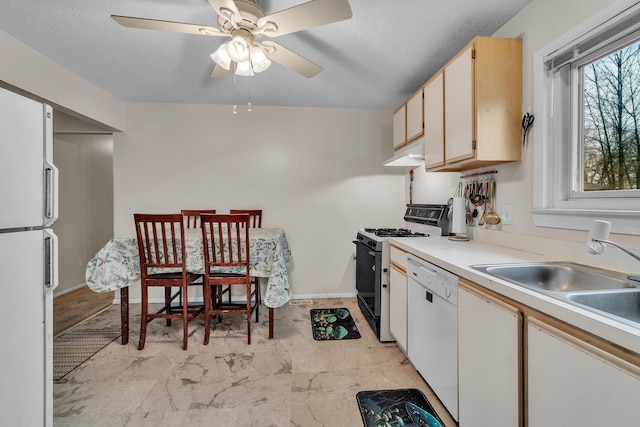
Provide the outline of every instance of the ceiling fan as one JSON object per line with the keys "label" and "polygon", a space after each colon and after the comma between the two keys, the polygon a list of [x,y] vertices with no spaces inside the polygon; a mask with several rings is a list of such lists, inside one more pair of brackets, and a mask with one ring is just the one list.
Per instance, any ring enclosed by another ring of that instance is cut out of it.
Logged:
{"label": "ceiling fan", "polygon": [[348,0],[313,0],[267,16],[255,0],[207,0],[218,15],[218,28],[210,26],[142,18],[113,15],[110,16],[121,25],[125,27],[156,30],[219,37],[230,37],[211,56],[216,64],[211,73],[211,77],[225,77],[233,73],[244,76],[251,76],[268,68],[272,60],[291,69],[306,77],[310,78],[321,72],[323,68],[271,40],[260,41],[261,36],[276,37],[352,18],[352,13]]}

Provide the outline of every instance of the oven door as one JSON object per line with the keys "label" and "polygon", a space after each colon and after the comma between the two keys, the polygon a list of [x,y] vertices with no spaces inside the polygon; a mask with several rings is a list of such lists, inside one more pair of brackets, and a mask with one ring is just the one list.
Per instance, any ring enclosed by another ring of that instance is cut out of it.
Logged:
{"label": "oven door", "polygon": [[358,241],[353,241],[356,245],[356,289],[359,297],[365,304],[373,316],[380,317],[380,304],[382,257],[382,252],[375,251]]}

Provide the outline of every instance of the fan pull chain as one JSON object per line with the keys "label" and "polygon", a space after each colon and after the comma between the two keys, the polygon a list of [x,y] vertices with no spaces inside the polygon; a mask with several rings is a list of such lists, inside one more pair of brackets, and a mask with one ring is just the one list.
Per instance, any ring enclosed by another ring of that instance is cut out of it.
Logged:
{"label": "fan pull chain", "polygon": [[249,79],[249,93],[248,108],[248,112],[250,112],[252,111],[251,96],[251,79]]}
{"label": "fan pull chain", "polygon": [[233,75],[234,87],[234,99],[233,114],[237,114],[238,110],[237,105],[237,85],[235,69],[237,66],[237,64],[234,64],[234,71]]}

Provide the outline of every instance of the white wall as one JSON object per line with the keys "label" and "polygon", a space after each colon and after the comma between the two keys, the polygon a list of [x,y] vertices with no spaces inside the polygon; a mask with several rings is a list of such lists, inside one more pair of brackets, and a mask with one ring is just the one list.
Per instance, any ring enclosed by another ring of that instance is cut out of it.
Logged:
{"label": "white wall", "polygon": [[84,285],[85,281],[85,272],[87,263],[106,242],[113,237],[113,164],[112,160],[113,142],[112,135],[61,134],[57,132],[54,136],[54,161],[60,172],[59,217],[53,228],[59,239],[59,285],[55,292],[55,297]]}
{"label": "white wall", "polygon": [[[284,227],[293,257],[291,280],[293,297],[351,294],[355,293],[354,240],[358,228],[402,225],[404,199],[402,170],[382,167],[383,160],[391,156],[392,111],[374,110],[296,108],[254,106],[252,112],[241,111],[235,116],[230,106],[162,104],[126,104],[127,132],[114,135],[114,235],[133,234],[133,216],[126,214],[126,202],[135,202],[135,211],[149,213],[170,213],[189,208],[215,208],[222,212],[235,208],[263,208],[263,227]],[[131,289],[132,301],[139,297],[139,285]]]}
{"label": "white wall", "polygon": [[75,74],[6,33],[0,31],[0,51],[2,58],[0,62],[0,86],[37,100],[48,103],[58,110],[109,130],[124,130],[124,107],[122,101]]}

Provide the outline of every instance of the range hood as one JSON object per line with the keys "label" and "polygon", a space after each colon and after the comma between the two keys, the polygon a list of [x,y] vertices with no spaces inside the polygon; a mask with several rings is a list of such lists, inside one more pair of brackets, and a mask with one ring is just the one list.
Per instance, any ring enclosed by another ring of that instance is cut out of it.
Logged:
{"label": "range hood", "polygon": [[383,164],[385,166],[399,166],[403,167],[412,166],[421,166],[424,162],[424,141],[422,138],[398,150],[394,154],[394,156],[386,160]]}

